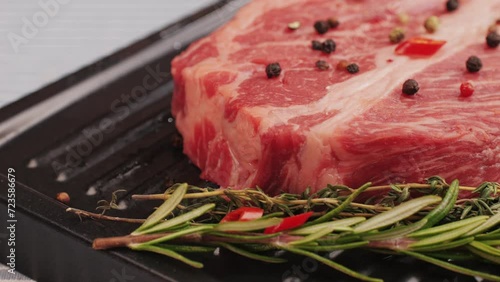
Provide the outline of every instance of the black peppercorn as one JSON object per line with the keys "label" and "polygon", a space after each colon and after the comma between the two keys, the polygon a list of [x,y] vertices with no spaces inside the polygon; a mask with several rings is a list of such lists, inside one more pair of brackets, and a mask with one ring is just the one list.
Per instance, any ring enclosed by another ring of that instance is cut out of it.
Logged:
{"label": "black peppercorn", "polygon": [[330,68],[330,66],[327,62],[323,60],[320,60],[316,62],[316,67],[321,70],[326,70]]}
{"label": "black peppercorn", "polygon": [[446,10],[450,12],[455,10],[459,7],[459,3],[458,0],[448,0],[446,3]]}
{"label": "black peppercorn", "polygon": [[330,23],[329,25],[328,21],[316,21],[314,25],[315,30],[320,34],[325,34],[330,28]]}
{"label": "black peppercorn", "polygon": [[278,77],[281,73],[281,67],[279,63],[272,63],[268,65],[267,65],[266,69],[266,73],[268,78]]}
{"label": "black peppercorn", "polygon": [[407,95],[415,95],[419,90],[419,86],[416,80],[412,79],[409,79],[405,81],[402,88],[402,92]]}
{"label": "black peppercorn", "polygon": [[359,72],[359,66],[357,64],[353,63],[352,63],[348,65],[347,64],[346,69],[347,71],[352,74]]}
{"label": "black peppercorn", "polygon": [[320,41],[314,40],[312,42],[312,49],[315,50],[322,50],[322,43]]}
{"label": "black peppercorn", "polygon": [[321,49],[323,52],[328,54],[334,52],[336,49],[336,43],[331,39],[329,39],[322,43],[322,49]]}
{"label": "black peppercorn", "polygon": [[329,18],[327,21],[331,29],[337,28],[339,26],[339,22],[337,18]]}
{"label": "black peppercorn", "polygon": [[469,72],[474,73],[479,71],[482,67],[482,63],[480,59],[476,56],[471,56],[467,59],[466,63],[466,67]]}
{"label": "black peppercorn", "polygon": [[494,48],[498,47],[500,44],[500,35],[496,32],[495,31],[488,33],[488,34],[486,38],[486,42],[489,47]]}

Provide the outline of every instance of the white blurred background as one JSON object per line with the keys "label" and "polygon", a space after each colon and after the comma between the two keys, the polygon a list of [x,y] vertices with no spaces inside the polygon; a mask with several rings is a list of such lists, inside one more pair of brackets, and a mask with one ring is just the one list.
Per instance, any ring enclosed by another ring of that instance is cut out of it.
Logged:
{"label": "white blurred background", "polygon": [[0,0],[0,108],[5,105],[95,61],[110,54],[191,13],[216,1],[212,0],[98,0]]}

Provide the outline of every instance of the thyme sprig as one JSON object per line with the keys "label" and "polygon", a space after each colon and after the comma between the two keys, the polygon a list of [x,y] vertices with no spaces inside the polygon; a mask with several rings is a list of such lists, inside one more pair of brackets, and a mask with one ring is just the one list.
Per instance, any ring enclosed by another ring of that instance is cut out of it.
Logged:
{"label": "thyme sprig", "polygon": [[112,197],[110,201],[105,200],[101,200],[97,202],[98,206],[97,206],[96,210],[102,210],[101,215],[103,215],[107,212],[106,211],[113,209],[119,209],[119,207],[117,203],[118,197],[118,193],[126,192],[126,190],[122,189],[118,190],[117,190],[112,193]]}
{"label": "thyme sprig", "polygon": [[[500,276],[470,269],[450,263],[448,259],[460,259],[464,260],[479,259],[494,264],[500,264],[500,206],[498,196],[498,183],[487,182],[475,188],[460,186],[457,179],[449,184],[439,177],[431,177],[426,184],[407,184],[370,187],[369,183],[357,189],[341,186],[331,186],[311,194],[308,189],[300,195],[284,194],[272,197],[267,195],[261,190],[220,190],[191,186],[184,184],[175,185],[160,195],[134,195],[134,199],[148,200],[157,199],[165,201],[133,232],[128,236],[96,239],[93,244],[94,249],[106,249],[126,246],[132,250],[158,253],[183,262],[193,267],[200,268],[204,265],[187,257],[191,253],[207,252],[220,247],[251,259],[271,263],[282,263],[286,259],[275,257],[268,251],[281,250],[312,258],[350,276],[365,281],[383,281],[356,272],[321,255],[332,251],[362,248],[413,257],[455,272],[500,282]],[[264,234],[261,230],[281,222],[284,216],[313,210],[315,217],[304,226],[274,234]],[[220,218],[228,212],[242,206],[255,206],[264,209],[267,214],[262,218],[251,221],[219,223]],[[387,192],[383,198],[364,198],[364,204],[358,201],[364,194],[373,195],[370,191]],[[457,200],[459,193],[472,193],[470,198]],[[67,209],[81,215],[86,215],[82,210]]]}

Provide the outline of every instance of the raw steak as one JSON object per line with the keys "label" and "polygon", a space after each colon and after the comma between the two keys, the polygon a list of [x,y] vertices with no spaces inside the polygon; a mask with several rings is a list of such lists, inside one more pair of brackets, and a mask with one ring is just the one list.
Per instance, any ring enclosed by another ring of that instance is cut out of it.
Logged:
{"label": "raw steak", "polygon": [[[193,44],[171,63],[176,86],[173,102],[173,111],[177,126],[184,138],[184,151],[202,171],[202,177],[226,187],[261,187],[270,193],[283,191],[300,192],[306,187],[323,188],[327,183],[357,186],[369,181],[376,183],[399,182],[419,182],[432,175],[439,175],[449,180],[457,178],[465,185],[476,185],[484,181],[500,181],[500,48],[488,48],[485,39],[488,27],[500,16],[500,0],[462,0],[458,9],[452,12],[446,11],[444,0],[254,0],[242,9],[231,22],[209,36]],[[413,57],[395,54],[395,45],[390,43],[388,36],[392,29],[399,26],[406,30],[406,38],[421,36],[448,42],[433,56]],[[333,38],[338,46],[335,52],[328,54],[311,49],[311,40],[323,40]],[[314,21],[337,17],[341,25],[321,35],[314,30]],[[483,67],[478,73],[469,73],[464,64],[471,54],[482,59]],[[422,23],[431,15],[439,16],[440,26],[434,34],[427,34]],[[412,96],[402,94],[403,82],[411,78],[419,82],[420,91]],[[340,60],[358,63],[360,72],[353,74],[335,67]],[[283,69],[280,76],[269,79],[266,75],[266,65],[278,61]],[[475,87],[475,93],[469,98],[460,97],[460,84],[469,80]],[[322,71],[315,67],[316,60],[325,60],[332,66]],[[298,21],[303,25],[297,30],[287,29],[287,23]],[[399,20],[402,13],[410,16],[406,26]]]}

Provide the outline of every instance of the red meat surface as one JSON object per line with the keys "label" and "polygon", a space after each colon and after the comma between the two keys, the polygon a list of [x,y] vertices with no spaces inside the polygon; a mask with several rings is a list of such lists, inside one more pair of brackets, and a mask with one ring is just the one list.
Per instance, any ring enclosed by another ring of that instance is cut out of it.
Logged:
{"label": "red meat surface", "polygon": [[[485,42],[486,30],[499,17],[500,0],[463,0],[458,10],[447,13],[444,0],[254,0],[239,11],[235,18],[217,31],[193,44],[172,62],[172,72],[176,85],[173,101],[173,111],[178,129],[184,138],[184,151],[202,171],[202,177],[225,187],[241,188],[259,186],[271,194],[282,191],[301,192],[308,186],[318,190],[329,183],[357,186],[369,181],[376,183],[420,182],[433,175],[439,175],[449,180],[457,178],[465,185],[477,185],[484,181],[500,181],[500,48],[489,48]],[[395,55],[396,45],[390,43],[388,35],[396,27],[403,27],[407,39],[419,36],[447,42],[435,55],[422,57]],[[336,17],[341,24],[321,36],[313,27],[315,21]],[[335,52],[328,54],[311,49],[311,41],[333,39],[338,46]],[[469,73],[464,64],[471,54],[482,59],[483,67],[478,73]],[[409,78],[417,80],[421,90],[414,96],[402,94],[402,84]],[[422,23],[431,15],[439,16],[440,26],[434,34],[428,34]],[[360,71],[354,75],[335,67],[341,59],[358,64]],[[283,69],[279,77],[268,79],[265,71],[266,65],[278,61]],[[474,84],[475,94],[465,98],[460,96],[460,85],[467,80]],[[325,60],[332,66],[327,70],[319,70],[314,64],[319,60]],[[289,30],[287,24],[299,20],[302,26],[296,30]],[[406,25],[400,22],[400,14],[408,14],[409,21]]]}

